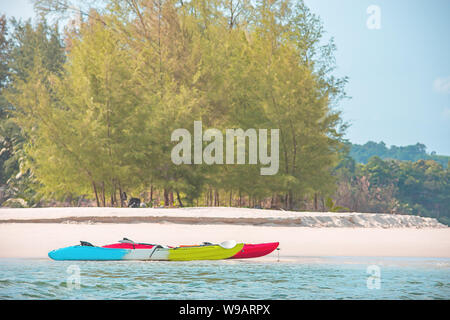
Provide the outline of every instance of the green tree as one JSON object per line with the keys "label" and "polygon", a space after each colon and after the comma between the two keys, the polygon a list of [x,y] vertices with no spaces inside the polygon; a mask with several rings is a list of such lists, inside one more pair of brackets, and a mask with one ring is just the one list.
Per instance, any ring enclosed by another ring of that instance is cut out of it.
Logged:
{"label": "green tree", "polygon": [[[67,34],[68,58],[61,73],[48,66],[43,59],[18,87],[24,93],[15,97],[20,101],[21,125],[30,137],[27,153],[33,161],[29,163],[48,196],[52,192],[81,194],[92,190],[98,204],[106,205],[108,194],[112,205],[117,205],[116,190],[138,193],[153,186],[163,190],[166,205],[171,204],[170,195],[176,193],[180,206],[184,200],[191,204],[203,194],[208,204],[217,204],[228,195],[247,199],[247,205],[256,205],[265,198],[281,199],[287,209],[299,208],[304,199],[319,194],[322,198],[333,192],[335,181],[331,171],[337,164],[343,125],[339,113],[332,108],[343,95],[346,79],[333,78],[333,41],[323,45],[323,28],[318,18],[309,11],[302,1],[262,1],[255,4],[249,1],[202,0],[185,2],[171,0],[125,1],[108,1],[102,10],[83,11],[83,21]],[[173,130],[179,128],[192,129],[194,120],[202,120],[204,128],[217,128],[223,132],[228,128],[280,128],[280,173],[275,176],[261,177],[258,166],[226,165],[177,166],[170,161],[170,151],[175,144],[169,140]],[[60,1],[38,1],[38,6],[56,9]]]}
{"label": "green tree", "polygon": [[[56,73],[60,72],[65,58],[57,27],[49,27],[44,20],[33,26],[30,21],[23,22],[12,19],[11,23],[12,29],[6,63],[7,80],[2,86],[2,106],[3,118],[0,128],[0,133],[5,153],[9,156],[3,166],[6,173],[5,177],[10,195],[23,198],[31,205],[38,201],[39,197],[35,191],[37,182],[34,178],[33,172],[28,170],[26,163],[29,159],[25,150],[29,142],[20,124],[24,124],[21,102],[23,91],[40,85],[32,82],[32,77],[40,69]],[[39,79],[35,76],[34,80],[40,81],[44,78],[40,74]]]}

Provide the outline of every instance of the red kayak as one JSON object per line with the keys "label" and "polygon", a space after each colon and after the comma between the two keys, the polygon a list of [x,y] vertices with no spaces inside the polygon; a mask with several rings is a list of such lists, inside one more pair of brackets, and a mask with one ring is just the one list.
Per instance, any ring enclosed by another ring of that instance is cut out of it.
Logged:
{"label": "red kayak", "polygon": [[133,243],[117,243],[108,245],[101,246],[105,248],[124,249],[150,249],[154,247],[156,245],[151,244]]}
{"label": "red kayak", "polygon": [[[157,246],[157,244],[139,243],[137,243],[129,239],[125,238],[122,239],[124,240],[121,240],[117,243],[102,246],[103,248],[124,249],[151,249],[156,246]],[[167,248],[172,248],[171,246],[167,246]]]}
{"label": "red kayak", "polygon": [[241,251],[236,254],[228,259],[237,259],[254,258],[264,256],[269,254],[275,250],[279,246],[279,242],[275,242],[271,243],[251,244],[244,244],[244,246]]}

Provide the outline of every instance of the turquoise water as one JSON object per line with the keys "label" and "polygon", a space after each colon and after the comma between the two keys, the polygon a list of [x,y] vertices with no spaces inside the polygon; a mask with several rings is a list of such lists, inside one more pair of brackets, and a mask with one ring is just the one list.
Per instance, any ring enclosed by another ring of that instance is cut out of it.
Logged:
{"label": "turquoise water", "polygon": [[[185,262],[80,262],[25,259],[0,259],[0,299],[250,299],[450,299],[450,259],[366,258],[312,258],[271,260],[262,262],[236,260]],[[380,271],[373,275],[370,270]]]}

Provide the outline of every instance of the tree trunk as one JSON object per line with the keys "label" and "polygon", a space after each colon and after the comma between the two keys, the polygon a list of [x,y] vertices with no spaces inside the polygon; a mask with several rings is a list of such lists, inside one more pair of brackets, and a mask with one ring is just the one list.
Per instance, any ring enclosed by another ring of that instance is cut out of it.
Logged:
{"label": "tree trunk", "polygon": [[176,193],[178,202],[179,202],[180,207],[183,207],[183,203],[182,203],[180,195],[177,189]]}
{"label": "tree trunk", "polygon": [[122,190],[121,185],[119,180],[118,182],[119,193],[120,201],[120,207],[123,207],[124,205],[124,199]]}
{"label": "tree trunk", "polygon": [[174,200],[173,191],[170,191],[169,194],[169,202],[170,200],[169,206],[172,207],[173,207]]}
{"label": "tree trunk", "polygon": [[220,203],[219,194],[217,190],[217,188],[214,192],[214,205],[216,206],[220,206]]}
{"label": "tree trunk", "polygon": [[167,207],[169,206],[169,194],[167,189],[165,187],[164,190],[164,206]]}
{"label": "tree trunk", "polygon": [[114,207],[115,207],[115,183],[113,178],[112,183],[110,197],[111,202],[111,206]]}
{"label": "tree trunk", "polygon": [[105,190],[104,181],[102,181],[101,188],[102,186],[101,193],[102,203],[103,207],[106,207],[106,203]]}
{"label": "tree trunk", "polygon": [[118,206],[117,196],[116,192],[117,194],[117,185],[115,181],[114,186],[113,200],[115,204],[115,206]]}
{"label": "tree trunk", "polygon": [[100,207],[100,203],[98,195],[96,186],[94,180],[92,183],[93,187],[96,200],[97,207]]}
{"label": "tree trunk", "polygon": [[293,210],[294,199],[292,190],[290,191],[289,192],[289,210]]}

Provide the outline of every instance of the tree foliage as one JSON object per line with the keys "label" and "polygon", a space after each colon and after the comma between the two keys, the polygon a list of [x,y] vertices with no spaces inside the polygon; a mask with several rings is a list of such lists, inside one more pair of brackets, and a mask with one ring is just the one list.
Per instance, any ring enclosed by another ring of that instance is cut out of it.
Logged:
{"label": "tree foliage", "polygon": [[433,160],[404,161],[394,160],[383,160],[377,156],[370,158],[367,164],[355,164],[353,159],[345,160],[352,165],[342,164],[335,172],[338,179],[338,187],[334,196],[340,205],[348,207],[351,211],[370,212],[382,212],[402,214],[412,214],[437,218],[443,223],[450,224],[450,170]]}
{"label": "tree foliage", "polygon": [[433,151],[430,155],[426,151],[426,147],[424,144],[418,143],[414,145],[402,146],[396,146],[394,145],[388,148],[384,142],[377,143],[372,141],[370,141],[363,145],[347,143],[350,148],[350,156],[355,159],[359,163],[367,163],[370,158],[374,156],[378,156],[382,159],[391,159],[407,161],[428,160],[433,160],[446,167],[450,160],[449,156],[438,155]]}

